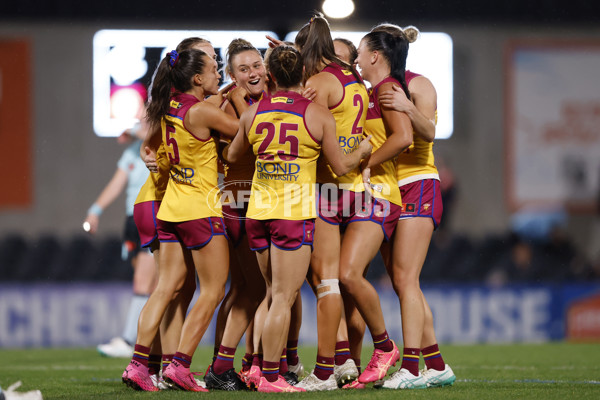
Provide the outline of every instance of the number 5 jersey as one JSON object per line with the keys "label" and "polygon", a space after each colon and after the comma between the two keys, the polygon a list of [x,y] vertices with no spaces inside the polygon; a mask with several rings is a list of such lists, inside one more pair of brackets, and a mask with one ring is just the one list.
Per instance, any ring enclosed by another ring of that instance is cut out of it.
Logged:
{"label": "number 5 jersey", "polygon": [[220,194],[218,187],[217,160],[217,146],[212,136],[205,140],[199,138],[187,130],[184,123],[185,117],[190,108],[199,102],[197,98],[188,94],[178,94],[171,97],[170,107],[161,124],[163,137],[163,142],[170,165],[169,180],[165,194],[156,218],[170,222],[181,222],[210,217],[222,217]]}

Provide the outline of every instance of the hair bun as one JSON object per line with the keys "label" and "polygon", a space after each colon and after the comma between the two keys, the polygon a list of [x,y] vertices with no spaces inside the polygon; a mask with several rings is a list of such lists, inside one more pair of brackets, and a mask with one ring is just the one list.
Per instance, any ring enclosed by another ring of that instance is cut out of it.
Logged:
{"label": "hair bun", "polygon": [[409,43],[412,43],[416,41],[420,33],[418,29],[416,27],[412,26],[408,26],[403,29],[403,32],[406,38]]}

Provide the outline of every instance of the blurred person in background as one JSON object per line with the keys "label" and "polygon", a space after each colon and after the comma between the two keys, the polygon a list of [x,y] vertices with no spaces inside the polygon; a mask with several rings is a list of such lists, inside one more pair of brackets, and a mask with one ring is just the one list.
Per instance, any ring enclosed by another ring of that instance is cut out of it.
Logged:
{"label": "blurred person in background", "polygon": [[85,231],[94,236],[98,231],[101,213],[125,190],[126,194],[126,216],[122,249],[122,260],[130,260],[133,267],[133,295],[125,321],[125,326],[121,336],[113,338],[109,343],[98,345],[97,349],[100,354],[109,357],[131,357],[137,334],[137,322],[140,313],[156,284],[157,275],[152,254],[146,249],[141,249],[140,239],[133,217],[135,200],[142,186],[150,174],[140,156],[140,146],[146,131],[138,123],[131,129],[125,131],[119,138],[120,143],[129,143],[118,162],[116,172],[89,209],[83,224]]}
{"label": "blurred person in background", "polygon": [[457,184],[456,177],[446,158],[437,155],[435,162],[438,172],[440,180],[440,188],[443,207],[443,216],[437,228],[437,232],[436,236],[439,237],[441,232],[448,233],[448,227],[451,222],[451,217],[453,214],[454,206],[458,189]]}

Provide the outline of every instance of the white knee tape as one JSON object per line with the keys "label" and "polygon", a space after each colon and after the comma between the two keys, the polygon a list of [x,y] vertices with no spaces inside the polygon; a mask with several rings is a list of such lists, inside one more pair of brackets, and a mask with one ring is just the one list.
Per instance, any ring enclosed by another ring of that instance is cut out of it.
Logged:
{"label": "white knee tape", "polygon": [[316,289],[317,295],[317,300],[330,294],[340,294],[339,281],[338,279],[323,279]]}

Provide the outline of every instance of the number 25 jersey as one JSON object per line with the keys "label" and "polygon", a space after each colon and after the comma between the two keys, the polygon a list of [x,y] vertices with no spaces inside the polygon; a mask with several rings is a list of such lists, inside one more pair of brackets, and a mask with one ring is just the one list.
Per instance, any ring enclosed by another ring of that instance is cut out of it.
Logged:
{"label": "number 25 jersey", "polygon": [[275,219],[298,220],[316,218],[315,192],[316,180],[316,163],[322,145],[311,136],[305,122],[306,111],[311,102],[295,92],[278,92],[271,97],[260,101],[253,121],[248,134],[248,139],[256,156],[255,170],[253,178],[251,195],[246,217],[261,220]]}

